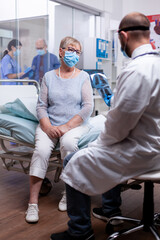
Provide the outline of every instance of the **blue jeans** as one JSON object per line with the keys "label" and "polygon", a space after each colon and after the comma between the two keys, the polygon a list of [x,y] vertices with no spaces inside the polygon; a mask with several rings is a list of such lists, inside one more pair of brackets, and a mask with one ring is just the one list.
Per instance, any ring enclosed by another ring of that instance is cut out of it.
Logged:
{"label": "blue jeans", "polygon": [[103,212],[109,214],[113,212],[114,211],[118,211],[116,212],[120,211],[121,201],[122,203],[121,198],[121,186],[120,184],[108,191],[103,194],[102,195],[102,206]]}
{"label": "blue jeans", "polygon": [[[91,230],[91,215],[90,217],[91,201],[90,196],[87,195],[78,191],[66,184],[67,205],[67,212],[70,219],[68,223],[69,228],[68,230],[71,235],[81,235],[85,234]],[[120,194],[121,190],[121,185],[117,185],[117,186],[102,195],[102,206],[104,213],[109,213],[115,210],[119,211],[119,208],[121,204],[121,198]],[[64,167],[65,167],[75,153],[70,153],[64,160]]]}

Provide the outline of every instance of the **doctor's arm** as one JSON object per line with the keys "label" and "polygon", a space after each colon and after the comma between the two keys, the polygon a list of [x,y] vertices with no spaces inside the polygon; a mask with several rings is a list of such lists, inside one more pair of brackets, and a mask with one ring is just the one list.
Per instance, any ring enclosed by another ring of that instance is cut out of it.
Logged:
{"label": "doctor's arm", "polygon": [[25,72],[21,72],[19,73],[7,74],[8,79],[18,79],[25,74],[23,73]]}
{"label": "doctor's arm", "polygon": [[150,100],[150,93],[149,91],[150,87],[148,86],[146,81],[142,81],[142,77],[135,71],[131,72],[125,72],[121,74],[117,84],[117,88],[114,95],[112,109],[108,112],[107,117],[105,124],[105,131],[101,133],[100,137],[102,141],[104,140],[107,145],[111,145],[123,141],[130,133],[136,126],[138,122],[143,114]]}

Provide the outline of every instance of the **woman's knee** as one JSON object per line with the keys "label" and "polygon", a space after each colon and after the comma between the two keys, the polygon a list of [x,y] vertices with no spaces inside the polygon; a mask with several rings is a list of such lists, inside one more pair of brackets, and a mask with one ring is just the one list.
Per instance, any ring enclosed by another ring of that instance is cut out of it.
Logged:
{"label": "woman's knee", "polygon": [[76,152],[74,151],[78,150],[78,139],[74,138],[67,136],[69,137],[65,136],[67,137],[64,137],[60,139],[60,146],[61,150],[72,152]]}
{"label": "woman's knee", "polygon": [[50,156],[53,149],[54,145],[48,144],[43,143],[45,142],[37,141],[37,142],[35,146],[34,154],[38,155],[42,158],[46,158],[46,157]]}

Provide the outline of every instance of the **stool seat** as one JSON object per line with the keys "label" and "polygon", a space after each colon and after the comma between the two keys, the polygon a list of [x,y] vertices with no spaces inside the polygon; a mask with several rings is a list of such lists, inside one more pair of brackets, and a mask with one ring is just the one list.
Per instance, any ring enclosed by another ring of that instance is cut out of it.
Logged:
{"label": "stool seat", "polygon": [[148,172],[138,176],[137,176],[132,179],[144,181],[149,181],[147,180],[152,181],[156,183],[160,183],[160,170],[158,170],[154,171]]}
{"label": "stool seat", "polygon": [[[143,213],[142,218],[141,220],[129,218],[130,217],[125,217],[121,216],[115,217],[110,218],[106,226],[106,230],[107,234],[112,232],[107,239],[107,240],[111,240],[116,239],[121,236],[123,235],[127,235],[139,230],[143,230],[146,232],[151,232],[155,238],[156,240],[160,240],[160,236],[157,230],[157,227],[160,226],[160,213],[158,213],[154,214],[154,195],[153,191],[154,187],[154,183],[160,183],[160,170],[154,170],[156,171],[151,171],[135,177],[132,179],[144,182],[144,192],[143,209]],[[130,228],[126,229],[127,228],[119,230],[121,231],[114,232],[114,227],[112,224],[113,219],[114,220],[120,220],[129,222],[134,224],[134,226]]]}

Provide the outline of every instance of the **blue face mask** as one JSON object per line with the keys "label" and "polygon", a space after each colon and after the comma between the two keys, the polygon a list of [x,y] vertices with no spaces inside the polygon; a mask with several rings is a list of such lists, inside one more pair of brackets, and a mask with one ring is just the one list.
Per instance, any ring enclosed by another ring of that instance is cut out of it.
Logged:
{"label": "blue face mask", "polygon": [[79,57],[76,53],[76,52],[65,51],[65,55],[63,59],[65,63],[68,67],[72,67],[76,65],[79,60]]}
{"label": "blue face mask", "polygon": [[14,57],[16,57],[20,55],[20,49],[16,49],[15,53],[14,51],[13,53]]}
{"label": "blue face mask", "polygon": [[129,57],[125,51],[124,48],[123,50],[121,46],[121,51],[123,54],[123,56],[129,58]]}
{"label": "blue face mask", "polygon": [[37,49],[37,54],[41,56],[45,54],[45,53],[44,49]]}

